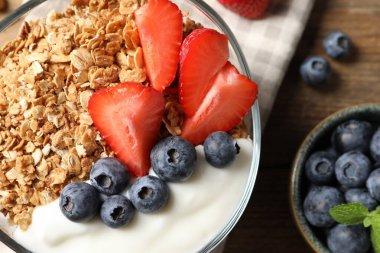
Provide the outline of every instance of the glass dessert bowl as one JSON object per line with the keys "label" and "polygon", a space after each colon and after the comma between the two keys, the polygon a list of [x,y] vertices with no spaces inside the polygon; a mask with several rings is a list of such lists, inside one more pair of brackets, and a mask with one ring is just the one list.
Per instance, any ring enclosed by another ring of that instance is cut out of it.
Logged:
{"label": "glass dessert bowl", "polygon": [[[260,125],[258,103],[256,101],[250,112],[246,115],[245,122],[248,128],[249,140],[249,148],[242,150],[242,153],[246,152],[243,162],[240,158],[239,165],[231,169],[231,182],[233,181],[232,177],[234,174],[233,169],[240,169],[238,167],[246,167],[246,170],[241,173],[240,180],[235,185],[241,185],[241,189],[237,189],[236,192],[232,192],[232,201],[228,202],[231,206],[231,210],[226,210],[219,220],[217,226],[210,227],[207,235],[203,236],[202,241],[198,239],[192,244],[196,244],[190,252],[210,252],[222,242],[235,225],[241,216],[249,200],[255,182],[259,160],[260,146]],[[200,23],[205,27],[214,29],[228,36],[229,40],[230,61],[239,69],[240,72],[250,78],[249,70],[238,44],[231,31],[219,16],[208,6],[204,2],[192,0],[182,1],[172,1],[177,4],[182,11],[188,11],[190,18]],[[26,233],[19,231],[13,232],[5,226],[2,227],[1,240],[17,252],[21,252],[29,250],[36,251],[36,249],[31,248],[21,238],[25,238]],[[33,13],[48,13],[51,9],[51,4],[55,1],[50,1],[32,10],[28,19],[32,19],[36,17]],[[222,198],[223,196],[214,196],[206,196],[206,201],[212,202],[214,198]],[[206,223],[199,223],[201,220],[194,220],[198,224],[195,226],[202,226],[207,227]],[[47,212],[35,212],[40,214],[49,215],[53,212]],[[169,185],[173,192],[177,186]],[[204,160],[200,151],[199,160]],[[201,214],[200,215],[207,223],[207,218]],[[211,181],[208,187],[213,188]],[[196,227],[194,233],[199,232]],[[47,210],[44,206],[40,209]],[[240,141],[242,142],[247,141],[248,139]],[[186,186],[186,181],[182,183]],[[49,203],[48,207],[53,207]],[[202,190],[208,190],[207,187]],[[143,240],[142,245],[146,242]]]}

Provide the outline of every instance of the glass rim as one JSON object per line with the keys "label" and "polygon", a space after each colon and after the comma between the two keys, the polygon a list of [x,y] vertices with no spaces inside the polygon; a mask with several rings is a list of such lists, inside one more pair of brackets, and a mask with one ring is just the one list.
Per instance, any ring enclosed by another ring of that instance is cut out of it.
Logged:
{"label": "glass rim", "polygon": [[[256,100],[250,111],[249,115],[245,117],[250,116],[250,122],[251,126],[249,128],[252,139],[253,146],[251,164],[246,186],[242,197],[236,209],[222,230],[205,246],[198,253],[209,253],[214,249],[225,239],[235,226],[241,217],[249,201],[252,194],[258,171],[261,147],[261,128],[259,104],[258,100]],[[244,55],[238,42],[232,31],[227,24],[215,10],[202,0],[186,0],[189,1],[198,7],[212,20],[228,37],[230,43],[237,57],[239,64],[244,75],[251,79],[251,75],[250,70]]]}
{"label": "glass rim", "polygon": [[[249,201],[252,194],[258,171],[261,147],[261,129],[259,103],[257,99],[247,115],[250,124],[249,129],[249,133],[252,139],[252,144],[253,144],[250,169],[243,195],[240,200],[234,212],[222,229],[216,236],[198,251],[200,253],[209,253],[214,249],[225,239],[235,226],[241,217]],[[230,43],[235,53],[242,72],[246,76],[251,80],[251,75],[250,70],[240,46],[232,31],[226,23],[215,10],[210,7],[207,3],[202,0],[187,0],[199,8],[205,15],[209,17],[212,22],[227,35]],[[27,253],[31,253],[31,252],[18,243],[7,234],[7,233],[0,229],[0,241],[2,242],[16,252]],[[4,29],[5,30],[12,25],[11,24]]]}

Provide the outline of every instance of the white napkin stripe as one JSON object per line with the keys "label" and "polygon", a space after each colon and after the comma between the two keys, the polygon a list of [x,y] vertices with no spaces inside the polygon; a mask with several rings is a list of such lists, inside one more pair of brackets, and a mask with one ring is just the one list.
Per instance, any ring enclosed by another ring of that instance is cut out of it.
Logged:
{"label": "white napkin stripe", "polygon": [[271,110],[280,85],[284,76],[304,28],[308,17],[315,0],[273,0],[272,4],[267,14],[263,19],[255,20],[250,20],[242,18],[225,8],[216,0],[204,0],[210,5],[223,17],[235,35],[241,47],[251,71],[253,78],[259,85],[259,96],[262,119],[263,126],[264,126]]}

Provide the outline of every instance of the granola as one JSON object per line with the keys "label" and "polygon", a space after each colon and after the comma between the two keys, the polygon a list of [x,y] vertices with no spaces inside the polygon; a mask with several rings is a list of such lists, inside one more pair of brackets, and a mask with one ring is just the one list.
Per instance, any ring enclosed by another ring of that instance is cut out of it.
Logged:
{"label": "granola", "polygon": [[[144,61],[138,33],[133,18],[133,12],[146,1],[143,0],[74,0],[71,7],[62,13],[51,11],[46,18],[24,23],[22,30],[17,38],[0,48],[0,212],[9,218],[10,222],[18,225],[25,231],[31,223],[32,212],[36,206],[46,204],[56,199],[65,185],[72,182],[87,180],[92,164],[99,158],[114,155],[111,149],[107,146],[94,126],[88,111],[88,103],[91,96],[96,90],[122,82],[139,82],[149,85],[144,66]],[[166,110],[162,126],[162,135],[180,135],[183,118],[183,112],[176,96],[166,96]],[[184,21],[184,35],[201,26],[187,17]],[[232,131],[234,136],[246,136],[244,126],[240,125]],[[178,84],[174,83],[171,88],[175,89]]]}
{"label": "granola", "polygon": [[122,81],[146,81],[141,48],[139,44],[138,34],[131,13],[140,5],[140,1],[133,1],[133,6],[126,1],[109,1],[92,0],[88,1],[74,1],[71,6],[65,13],[50,12],[47,18],[25,23],[19,36],[14,40],[4,45],[0,52],[0,211],[24,231],[30,225],[32,212],[35,206],[48,203],[56,199],[65,185],[73,181],[86,180],[93,162],[101,157],[114,155],[110,149],[100,137],[87,110],[89,99],[95,90]]}

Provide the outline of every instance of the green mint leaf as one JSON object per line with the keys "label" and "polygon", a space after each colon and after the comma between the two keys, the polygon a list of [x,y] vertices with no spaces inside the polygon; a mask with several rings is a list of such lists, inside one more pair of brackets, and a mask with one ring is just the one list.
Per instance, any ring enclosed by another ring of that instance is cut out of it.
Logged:
{"label": "green mint leaf", "polygon": [[[330,215],[331,215],[333,219],[339,223],[350,225],[354,225],[363,223],[363,222],[369,213],[368,209],[364,206],[362,204],[356,203],[349,203],[345,204],[336,206],[335,207],[330,209]],[[379,226],[380,228],[380,223]]]}
{"label": "green mint leaf", "polygon": [[380,229],[380,214],[377,213],[372,211],[372,212],[368,214],[367,219],[368,217],[368,223],[369,221],[370,225],[375,226]]}
{"label": "green mint leaf", "polygon": [[376,253],[380,253],[380,214],[376,212],[378,211],[374,211],[370,213],[363,223],[366,225],[366,223],[371,225],[371,237],[372,245],[375,250]]}
{"label": "green mint leaf", "polygon": [[373,224],[371,228],[371,239],[372,245],[375,250],[376,253],[380,253],[380,224],[376,224],[376,225]]}
{"label": "green mint leaf", "polygon": [[371,226],[372,222],[371,217],[366,217],[363,221],[363,223],[364,227],[369,228],[367,227]]}

